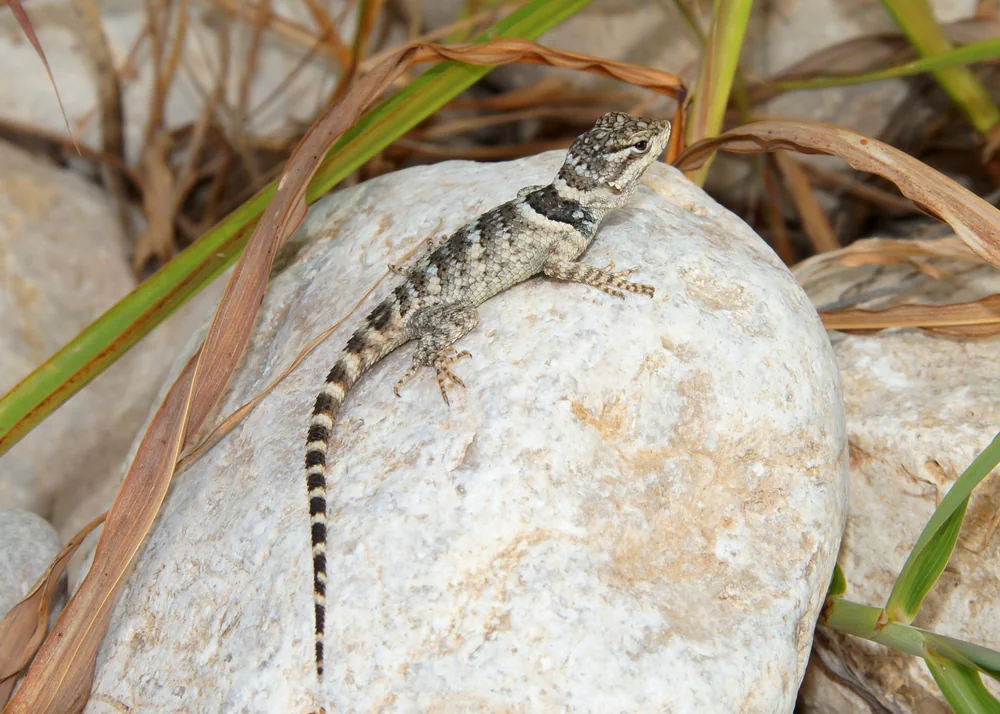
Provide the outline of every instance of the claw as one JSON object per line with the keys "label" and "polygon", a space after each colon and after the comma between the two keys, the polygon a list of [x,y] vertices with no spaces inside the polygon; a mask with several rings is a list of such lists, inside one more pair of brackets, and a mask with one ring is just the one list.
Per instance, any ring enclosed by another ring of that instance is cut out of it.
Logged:
{"label": "claw", "polygon": [[[463,358],[471,358],[471,352],[464,350],[456,354],[453,348],[448,348],[438,355],[429,366],[434,367],[436,374],[436,378],[442,398],[446,405],[451,406],[447,394],[447,381],[449,380],[462,388],[466,388],[465,384],[458,376],[453,373],[449,367]],[[400,388],[416,375],[420,367],[415,365],[408,369],[393,387],[393,392],[398,398],[400,395]]]}

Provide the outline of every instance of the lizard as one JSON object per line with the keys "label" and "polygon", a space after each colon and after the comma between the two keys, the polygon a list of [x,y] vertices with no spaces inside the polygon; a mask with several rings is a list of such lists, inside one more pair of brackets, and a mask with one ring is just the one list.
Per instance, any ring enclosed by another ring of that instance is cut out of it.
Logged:
{"label": "lizard", "polygon": [[514,285],[540,274],[563,281],[585,283],[621,299],[626,291],[652,297],[654,288],[624,279],[636,269],[614,272],[614,262],[603,268],[576,261],[594,239],[607,213],[626,204],[647,168],[665,151],[672,127],[668,121],[638,118],[614,111],[601,117],[593,127],[573,140],[562,166],[551,184],[521,188],[516,198],[485,212],[407,268],[391,266],[404,280],[370,312],[363,325],[352,334],[315,401],[309,424],[305,460],[312,544],[316,673],[323,679],[326,602],[327,487],[326,473],[328,445],[337,412],[349,389],[383,358],[409,341],[417,341],[411,365],[392,388],[398,398],[401,387],[425,367],[434,368],[440,393],[447,406],[449,384],[466,386],[450,367],[471,354],[467,351],[456,352],[454,344],[478,325],[477,306]]}

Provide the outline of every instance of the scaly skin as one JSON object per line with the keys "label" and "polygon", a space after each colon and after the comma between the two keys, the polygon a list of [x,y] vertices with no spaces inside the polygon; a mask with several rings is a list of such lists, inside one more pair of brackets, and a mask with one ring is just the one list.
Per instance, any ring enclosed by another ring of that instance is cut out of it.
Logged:
{"label": "scaly skin", "polygon": [[470,353],[455,351],[454,344],[478,324],[478,305],[514,285],[539,274],[562,280],[585,283],[621,298],[626,291],[651,296],[654,288],[623,279],[633,270],[613,272],[614,263],[605,268],[575,262],[595,237],[605,215],[629,201],[647,167],[665,151],[670,133],[670,122],[635,118],[619,113],[609,113],[574,141],[556,178],[548,185],[523,188],[516,199],[494,208],[455,232],[439,247],[403,273],[405,280],[367,316],[365,324],[351,337],[317,397],[310,422],[305,460],[311,517],[315,612],[315,661],[318,676],[322,677],[324,658],[327,518],[326,455],[336,414],[349,389],[382,358],[408,341],[417,340],[412,366],[395,385],[394,392],[426,366],[434,368],[442,397],[448,402],[446,387],[449,381],[464,386],[450,366]]}

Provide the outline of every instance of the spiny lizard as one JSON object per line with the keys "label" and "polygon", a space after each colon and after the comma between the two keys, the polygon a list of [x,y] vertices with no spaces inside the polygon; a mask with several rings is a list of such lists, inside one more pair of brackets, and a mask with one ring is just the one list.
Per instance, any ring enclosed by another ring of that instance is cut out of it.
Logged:
{"label": "spiny lizard", "polygon": [[609,113],[573,142],[555,179],[549,185],[525,187],[516,198],[488,211],[450,236],[444,243],[404,271],[405,280],[367,316],[365,324],[352,335],[315,401],[308,432],[305,461],[311,518],[315,617],[315,656],[317,675],[322,676],[324,660],[327,519],[326,456],[334,418],[348,390],[381,359],[410,340],[417,340],[412,365],[394,385],[394,394],[423,367],[434,367],[442,398],[448,403],[446,386],[449,381],[464,387],[450,366],[470,353],[456,351],[453,345],[478,324],[477,306],[501,292],[540,273],[561,280],[585,283],[621,298],[625,291],[653,296],[653,288],[624,280],[632,270],[614,272],[614,263],[604,268],[575,262],[594,238],[601,222],[609,211],[624,205],[636,189],[644,172],[665,150],[671,130],[670,122],[635,118],[623,113]]}

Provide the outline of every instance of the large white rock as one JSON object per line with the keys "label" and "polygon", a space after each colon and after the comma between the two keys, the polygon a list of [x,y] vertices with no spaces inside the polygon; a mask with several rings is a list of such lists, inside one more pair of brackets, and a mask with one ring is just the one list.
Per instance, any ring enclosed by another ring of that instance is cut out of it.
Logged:
{"label": "large white rock", "polygon": [[[313,672],[311,567],[302,461],[308,412],[323,378],[364,307],[208,454],[176,480],[116,607],[99,656],[88,712],[183,710],[265,712],[348,711],[791,712],[840,538],[846,500],[846,453],[839,381],[828,342],[809,302],[774,254],[747,226],[670,168],[658,164],[630,207],[610,217],[585,261],[642,267],[636,277],[657,287],[656,298],[618,300],[585,286],[534,279],[483,305],[480,326],[460,344],[474,355],[457,369],[468,385],[445,407],[429,374],[393,398],[390,387],[410,362],[410,347],[391,356],[351,393],[337,422],[332,456],[326,676],[320,691]],[[480,212],[555,174],[563,153],[492,165],[452,162],[390,174],[330,197],[315,206],[265,299],[254,337],[221,408],[225,415],[271,381],[313,336],[344,315],[363,292],[422,238],[447,234]]]}
{"label": "large white rock", "polygon": [[[1000,424],[1000,407],[996,401],[1000,370],[996,355],[1000,339],[956,339],[905,328],[866,335],[830,333],[843,381],[851,459],[850,508],[839,561],[848,582],[846,597],[863,604],[882,607],[918,536],[949,487],[995,435]],[[869,714],[871,701],[883,712],[947,714],[950,710],[922,660],[860,639],[825,630],[815,643],[824,667],[814,662],[802,690],[803,714]],[[928,595],[914,625],[1000,650],[1000,625],[995,614],[1000,606],[1000,545],[995,535],[999,481],[994,473],[973,492],[958,545],[945,571]],[[974,300],[1000,290],[1000,275],[990,267],[971,269],[968,263],[935,260],[927,262],[951,278],[934,280],[906,265],[836,269],[805,285],[818,305],[855,295],[878,297],[858,304],[869,309],[903,301],[936,304]],[[986,686],[999,695],[1000,686],[983,676]]]}

